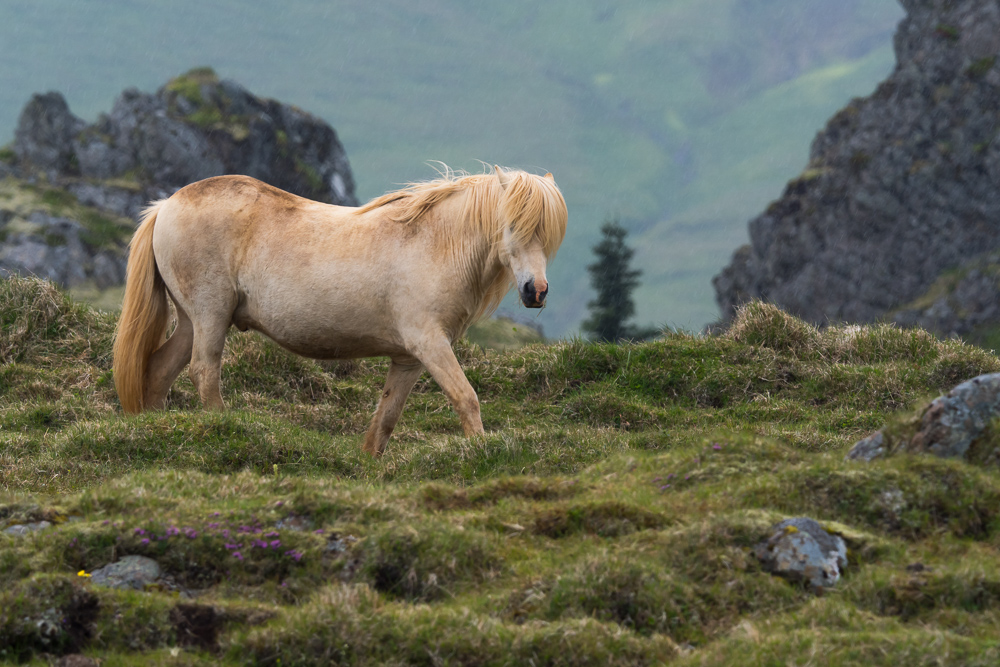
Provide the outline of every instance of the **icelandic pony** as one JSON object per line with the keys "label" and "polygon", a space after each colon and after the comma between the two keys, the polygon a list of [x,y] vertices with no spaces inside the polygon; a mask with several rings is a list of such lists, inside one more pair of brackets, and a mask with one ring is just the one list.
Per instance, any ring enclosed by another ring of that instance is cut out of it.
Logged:
{"label": "icelandic pony", "polygon": [[[492,312],[514,284],[527,308],[543,307],[547,293],[546,266],[565,236],[567,205],[552,177],[495,167],[492,173],[462,176],[446,171],[441,178],[388,193],[359,208],[335,206],[304,199],[246,176],[219,176],[194,183],[147,207],[130,245],[124,302],[114,344],[114,381],[124,411],[130,413],[163,408],[169,388],[186,365],[205,408],[224,409],[220,386],[222,356],[228,327],[257,330],[292,352],[321,360],[389,356],[392,364],[362,449],[381,456],[411,390],[425,367],[445,392],[459,416],[466,436],[483,433],[478,397],[462,371],[451,347],[473,321]],[[167,295],[175,305],[177,321],[173,334],[163,343],[168,319]]]}

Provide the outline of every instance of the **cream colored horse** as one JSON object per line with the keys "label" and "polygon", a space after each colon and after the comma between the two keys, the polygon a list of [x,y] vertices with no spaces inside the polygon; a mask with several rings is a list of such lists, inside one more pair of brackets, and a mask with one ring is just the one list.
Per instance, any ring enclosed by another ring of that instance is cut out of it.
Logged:
{"label": "cream colored horse", "polygon": [[[122,406],[129,414],[163,407],[171,384],[190,361],[190,375],[205,408],[224,409],[220,386],[222,353],[229,326],[260,331],[294,353],[320,359],[389,356],[391,363],[386,383],[365,439],[364,450],[376,456],[382,454],[411,389],[425,366],[453,404],[467,436],[483,432],[478,399],[450,347],[473,321],[493,311],[514,284],[527,307],[542,307],[547,293],[546,266],[563,240],[567,219],[566,204],[550,173],[543,177],[496,167],[494,173],[466,176],[449,174],[380,197],[357,209],[309,201],[245,176],[220,176],[192,184],[147,208],[130,245],[125,298],[114,345],[114,378]],[[177,327],[164,344],[168,316],[167,294],[176,306]]]}

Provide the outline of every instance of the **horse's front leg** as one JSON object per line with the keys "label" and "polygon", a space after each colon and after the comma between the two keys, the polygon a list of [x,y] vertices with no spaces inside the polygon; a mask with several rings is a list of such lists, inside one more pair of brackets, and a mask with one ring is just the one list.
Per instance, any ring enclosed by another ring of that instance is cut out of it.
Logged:
{"label": "horse's front leg", "polygon": [[466,436],[471,436],[484,433],[478,397],[465,375],[447,339],[442,337],[442,339],[424,342],[413,351],[445,392],[459,416]]}
{"label": "horse's front leg", "polygon": [[388,441],[402,411],[407,398],[423,369],[421,363],[413,358],[409,360],[392,360],[385,386],[365,439],[363,450],[374,456],[381,456],[386,448]]}

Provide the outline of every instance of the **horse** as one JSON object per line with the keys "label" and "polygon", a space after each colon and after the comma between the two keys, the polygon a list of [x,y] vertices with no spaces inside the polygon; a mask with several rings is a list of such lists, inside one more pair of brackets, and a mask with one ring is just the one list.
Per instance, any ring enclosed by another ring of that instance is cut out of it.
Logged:
{"label": "horse", "polygon": [[[565,201],[550,172],[542,176],[494,166],[494,170],[472,175],[443,170],[438,179],[410,184],[356,208],[324,204],[300,197],[246,176],[217,176],[187,185],[168,198],[153,202],[144,210],[129,247],[123,304],[113,346],[113,377],[123,411],[132,414],[165,407],[168,390],[186,365],[204,409],[225,409],[221,391],[221,362],[228,328],[254,329],[293,353],[321,360],[381,357],[391,359],[387,378],[364,441],[363,451],[381,457],[412,388],[425,367],[448,397],[467,437],[484,433],[478,397],[458,363],[452,347],[473,322],[492,313],[514,285],[527,308],[543,308],[549,290],[545,270],[565,236],[568,215]],[[169,298],[176,313],[176,326],[168,339]]]}

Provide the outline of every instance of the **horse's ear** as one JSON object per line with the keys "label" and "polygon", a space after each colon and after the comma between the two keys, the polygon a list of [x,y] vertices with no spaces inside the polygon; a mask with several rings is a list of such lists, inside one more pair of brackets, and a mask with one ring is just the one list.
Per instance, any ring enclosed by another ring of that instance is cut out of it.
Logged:
{"label": "horse's ear", "polygon": [[544,175],[544,178],[554,182],[554,178],[551,172],[549,172]]}
{"label": "horse's ear", "polygon": [[500,183],[502,189],[506,190],[510,182],[510,176],[503,170],[497,165],[494,165],[494,169]]}

